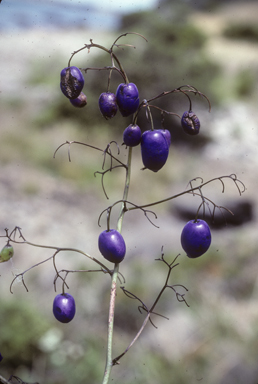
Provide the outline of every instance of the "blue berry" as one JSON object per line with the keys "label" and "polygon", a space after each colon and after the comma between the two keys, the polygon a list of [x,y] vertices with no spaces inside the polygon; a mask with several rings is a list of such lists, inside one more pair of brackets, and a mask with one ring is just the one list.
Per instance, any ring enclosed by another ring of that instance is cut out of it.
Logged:
{"label": "blue berry", "polygon": [[116,115],[118,107],[117,109],[117,106],[116,97],[114,93],[108,92],[104,92],[106,93],[102,93],[99,98],[99,108],[103,116],[107,119],[113,118]]}
{"label": "blue berry", "polygon": [[167,139],[162,131],[163,130],[151,130],[145,131],[142,135],[141,144],[141,148],[142,160],[145,167],[155,172],[159,171],[163,167],[167,160],[169,152],[169,148],[168,144]]}
{"label": "blue berry", "polygon": [[200,122],[198,118],[194,112],[190,111],[186,111],[182,116],[181,120],[181,124],[184,131],[186,133],[190,135],[196,135],[199,133],[200,127]]}
{"label": "blue berry", "polygon": [[136,112],[138,108],[139,104],[139,93],[137,87],[134,83],[129,83],[127,84],[123,83],[118,86],[116,93],[117,103],[122,116],[126,117]]}
{"label": "blue berry", "polygon": [[60,75],[61,77],[60,83],[60,87],[63,93],[67,98],[72,99],[76,99],[80,94],[83,88],[84,84],[84,78],[80,69],[74,66],[70,66],[72,67],[67,67],[62,70]]}
{"label": "blue berry", "polygon": [[119,263],[124,259],[126,251],[126,246],[124,240],[122,236],[118,231],[114,229],[110,229],[108,232],[108,230],[104,231],[99,235],[98,244],[99,249],[104,258],[113,263]]}
{"label": "blue berry", "polygon": [[138,125],[130,124],[125,130],[123,134],[123,141],[126,146],[133,147],[139,145],[141,141],[141,130],[139,126]]}
{"label": "blue berry", "polygon": [[74,107],[81,108],[87,105],[87,98],[86,96],[82,91],[79,96],[75,99],[70,99],[70,102]]}
{"label": "blue berry", "polygon": [[211,234],[210,229],[207,223],[204,220],[198,219],[196,220],[191,220],[185,225],[181,234],[181,241],[182,247],[186,253],[189,258],[196,258],[202,255],[207,251],[210,246],[211,242]]}
{"label": "blue berry", "polygon": [[63,293],[65,294],[60,294],[55,297],[53,304],[53,313],[56,319],[61,322],[63,323],[67,323],[71,321],[74,318],[76,309],[75,302],[73,296],[67,293]]}

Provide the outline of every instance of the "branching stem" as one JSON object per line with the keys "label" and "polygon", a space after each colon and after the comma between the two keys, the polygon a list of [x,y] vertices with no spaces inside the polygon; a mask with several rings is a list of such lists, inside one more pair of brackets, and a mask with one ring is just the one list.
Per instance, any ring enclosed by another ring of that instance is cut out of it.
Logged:
{"label": "branching stem", "polygon": [[[165,263],[169,269],[167,275],[165,282],[153,304],[149,310],[147,310],[147,314],[143,322],[141,327],[134,338],[128,346],[123,353],[116,357],[113,361],[113,365],[119,364],[119,360],[125,355],[137,340],[140,336],[144,329],[150,319],[151,314],[157,314],[153,312],[155,308],[166,288],[172,288],[176,294],[178,300],[181,301],[185,302],[188,307],[187,303],[181,294],[181,299],[182,300],[178,299],[178,293],[175,291],[174,286],[167,285],[172,271],[179,263],[175,264],[176,261],[179,255],[174,259],[172,263],[169,264],[164,258],[164,255],[162,251],[162,255],[161,258],[157,259]],[[183,286],[182,287],[186,290],[188,289],[187,288]],[[146,310],[146,306],[142,307]]]}
{"label": "branching stem", "polygon": [[[235,184],[240,195],[245,191],[245,187],[243,183],[238,179],[237,178],[235,174],[224,176],[223,176],[211,179],[195,187],[193,187],[187,190],[169,197],[155,202],[139,206],[135,206],[127,209],[129,211],[141,208],[141,209],[157,205],[171,200],[189,193],[193,193],[194,191],[199,190],[205,186],[206,185],[214,181],[219,180],[222,184],[223,187],[222,192],[223,193],[225,188],[224,184],[223,179],[228,178],[232,180]],[[241,184],[243,187],[242,192],[237,183]],[[210,201],[212,200],[206,199]]]}
{"label": "branching stem", "polygon": [[[111,281],[110,303],[109,307],[108,328],[108,339],[107,343],[106,364],[102,384],[108,384],[113,364],[112,354],[113,334],[114,323],[115,307],[116,292],[117,286],[117,281],[119,270],[119,263],[115,264],[115,265]],[[131,171],[132,147],[129,147],[125,183],[123,195],[123,200],[126,200],[128,197],[130,183]],[[122,202],[119,216],[117,224],[117,229],[121,234],[123,220],[125,211],[125,204],[126,203]]]}

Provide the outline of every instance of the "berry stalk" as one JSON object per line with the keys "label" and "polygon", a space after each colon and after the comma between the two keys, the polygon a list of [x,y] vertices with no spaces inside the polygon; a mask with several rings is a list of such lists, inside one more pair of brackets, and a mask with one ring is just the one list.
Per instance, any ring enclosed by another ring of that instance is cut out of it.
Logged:
{"label": "berry stalk", "polygon": [[[115,304],[117,284],[117,279],[119,271],[119,263],[116,263],[112,274],[111,284],[110,301],[109,307],[108,328],[108,339],[107,343],[106,364],[102,384],[108,384],[110,375],[113,364],[112,352],[113,336],[114,321],[115,309]],[[123,200],[127,200],[129,191],[131,172],[132,148],[133,147],[129,147],[127,164],[126,173],[125,183],[123,195]],[[121,208],[117,224],[117,230],[121,233],[124,214],[126,210],[124,201],[122,203]]]}
{"label": "berry stalk", "polygon": [[114,269],[112,276],[111,282],[110,303],[109,307],[108,328],[108,338],[107,345],[106,364],[103,379],[102,384],[108,384],[113,364],[112,353],[113,336],[114,324],[115,304],[116,292],[117,284],[117,280],[119,269],[119,263],[116,263]]}

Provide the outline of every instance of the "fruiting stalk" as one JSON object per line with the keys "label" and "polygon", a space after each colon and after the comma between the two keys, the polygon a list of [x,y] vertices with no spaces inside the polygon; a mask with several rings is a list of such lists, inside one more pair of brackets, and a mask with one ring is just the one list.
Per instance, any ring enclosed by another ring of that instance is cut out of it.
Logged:
{"label": "fruiting stalk", "polygon": [[[106,352],[106,364],[102,384],[108,384],[110,375],[113,364],[112,354],[113,332],[114,324],[115,304],[117,283],[117,279],[119,271],[119,263],[116,263],[112,275],[111,283],[110,302],[109,308],[108,327],[107,354]],[[123,200],[127,200],[129,191],[131,171],[132,147],[129,147],[127,164],[126,173],[125,183],[123,195]],[[123,220],[125,211],[125,204],[123,201],[121,208],[117,224],[117,229],[121,234]]]}
{"label": "fruiting stalk", "polygon": [[[128,198],[129,189],[131,173],[131,169],[132,151],[132,147],[129,147],[127,163],[126,174],[125,184],[124,189],[123,196],[123,200],[127,200]],[[121,233],[122,228],[122,224],[124,216],[125,210],[125,203],[122,203],[122,204],[118,220],[117,225],[117,230]]]}
{"label": "fruiting stalk", "polygon": [[68,62],[68,67],[70,67],[71,63],[71,61],[74,55],[83,50],[86,49],[90,50],[90,48],[94,47],[103,50],[109,54],[111,54],[112,60],[113,62],[113,58],[114,58],[118,65],[125,82],[125,83],[129,83],[129,81],[121,63],[116,55],[113,53],[112,48],[109,50],[103,46],[98,44],[93,43],[92,39],[90,39],[91,44],[84,44],[86,45],[82,48],[78,49],[78,50],[73,52]]}
{"label": "fruiting stalk", "polygon": [[148,113],[148,114],[150,121],[151,125],[151,129],[153,132],[154,128],[154,125],[152,116],[150,108],[147,101],[146,100],[146,105]]}
{"label": "fruiting stalk", "polygon": [[109,380],[110,375],[113,364],[112,359],[112,350],[113,334],[114,322],[115,304],[116,292],[117,282],[117,278],[119,270],[119,263],[116,263],[114,269],[112,276],[111,283],[110,304],[109,308],[108,327],[107,353],[106,354],[106,363],[103,380],[102,384],[106,384],[110,381]]}

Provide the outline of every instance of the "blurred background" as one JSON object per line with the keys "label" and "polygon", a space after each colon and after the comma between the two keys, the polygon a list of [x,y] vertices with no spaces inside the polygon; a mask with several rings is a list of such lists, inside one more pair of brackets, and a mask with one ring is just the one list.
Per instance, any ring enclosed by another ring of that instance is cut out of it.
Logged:
{"label": "blurred background", "polygon": [[[166,291],[156,310],[170,319],[153,318],[157,330],[149,324],[136,344],[112,371],[112,383],[185,384],[200,382],[207,384],[256,383],[258,379],[257,355],[258,351],[257,211],[258,121],[258,3],[254,1],[174,0],[111,1],[43,0],[2,0],[0,7],[0,127],[1,131],[0,152],[0,234],[19,225],[26,240],[38,244],[78,248],[103,261],[97,246],[97,238],[106,225],[104,215],[98,227],[99,213],[122,196],[125,172],[118,169],[105,176],[105,186],[109,199],[103,194],[100,175],[93,176],[95,171],[101,171],[103,155],[89,147],[71,146],[71,162],[68,161],[67,147],[62,147],[53,159],[54,149],[67,140],[81,141],[103,149],[112,140],[116,140],[121,148],[121,160],[126,159],[127,150],[121,146],[123,131],[131,123],[131,119],[118,116],[106,122],[98,110],[99,94],[106,91],[108,77],[106,71],[87,71],[84,89],[89,103],[84,109],[75,109],[59,90],[60,71],[67,66],[71,53],[91,41],[109,48],[120,33],[137,32],[145,36],[148,42],[136,35],[124,36],[119,43],[135,45],[115,50],[130,80],[138,85],[141,100],[186,84],[191,84],[207,95],[212,105],[211,112],[205,99],[192,97],[193,109],[201,121],[200,135],[188,138],[183,134],[178,117],[166,117],[164,124],[171,131],[172,143],[167,164],[157,173],[143,171],[139,147],[134,149],[129,199],[137,204],[145,204],[183,191],[192,178],[201,177],[205,180],[235,173],[247,188],[241,198],[233,181],[225,180],[225,193],[219,180],[202,191],[216,203],[232,210],[235,216],[227,215],[227,226],[219,211],[213,224],[206,212],[212,231],[212,245],[205,255],[195,260],[188,259],[180,246],[180,234],[187,220],[193,219],[200,202],[197,196],[184,196],[155,208],[157,229],[139,212],[130,212],[125,216],[123,233],[127,246],[127,255],[120,268],[126,280],[125,287],[150,307],[164,283],[167,271],[165,265],[154,260],[160,256],[162,247],[169,262],[180,252],[179,263],[171,275],[171,284],[184,284],[188,289],[186,299],[190,307],[178,302],[172,291]],[[0,309],[0,351],[4,358],[0,365],[0,374],[8,379],[12,373],[27,382],[45,384],[100,383],[104,372],[110,277],[97,273],[71,273],[68,277],[69,292],[76,300],[77,314],[70,324],[59,324],[52,314],[53,298],[63,289],[59,280],[55,293],[53,282],[55,275],[52,261],[39,265],[23,276],[29,291],[16,279],[10,294],[10,285],[15,275],[50,257],[53,251],[26,245],[14,245],[14,258],[0,265],[1,304]],[[114,357],[120,354],[135,336],[144,319],[137,309],[138,303],[126,297],[118,287],[114,341]],[[73,58],[72,64],[82,68],[111,65],[109,57],[95,48],[88,53],[86,49]],[[97,268],[88,259],[66,251],[56,259],[58,269],[84,269]],[[185,95],[175,94],[158,100],[156,105],[180,115],[190,107]],[[151,127],[142,112],[138,122],[143,131]],[[115,91],[122,79],[116,74],[112,75],[111,92]],[[152,113],[156,128],[161,128],[160,113]],[[111,222],[115,227],[117,218],[115,210]],[[6,244],[2,237],[0,247]]]}

